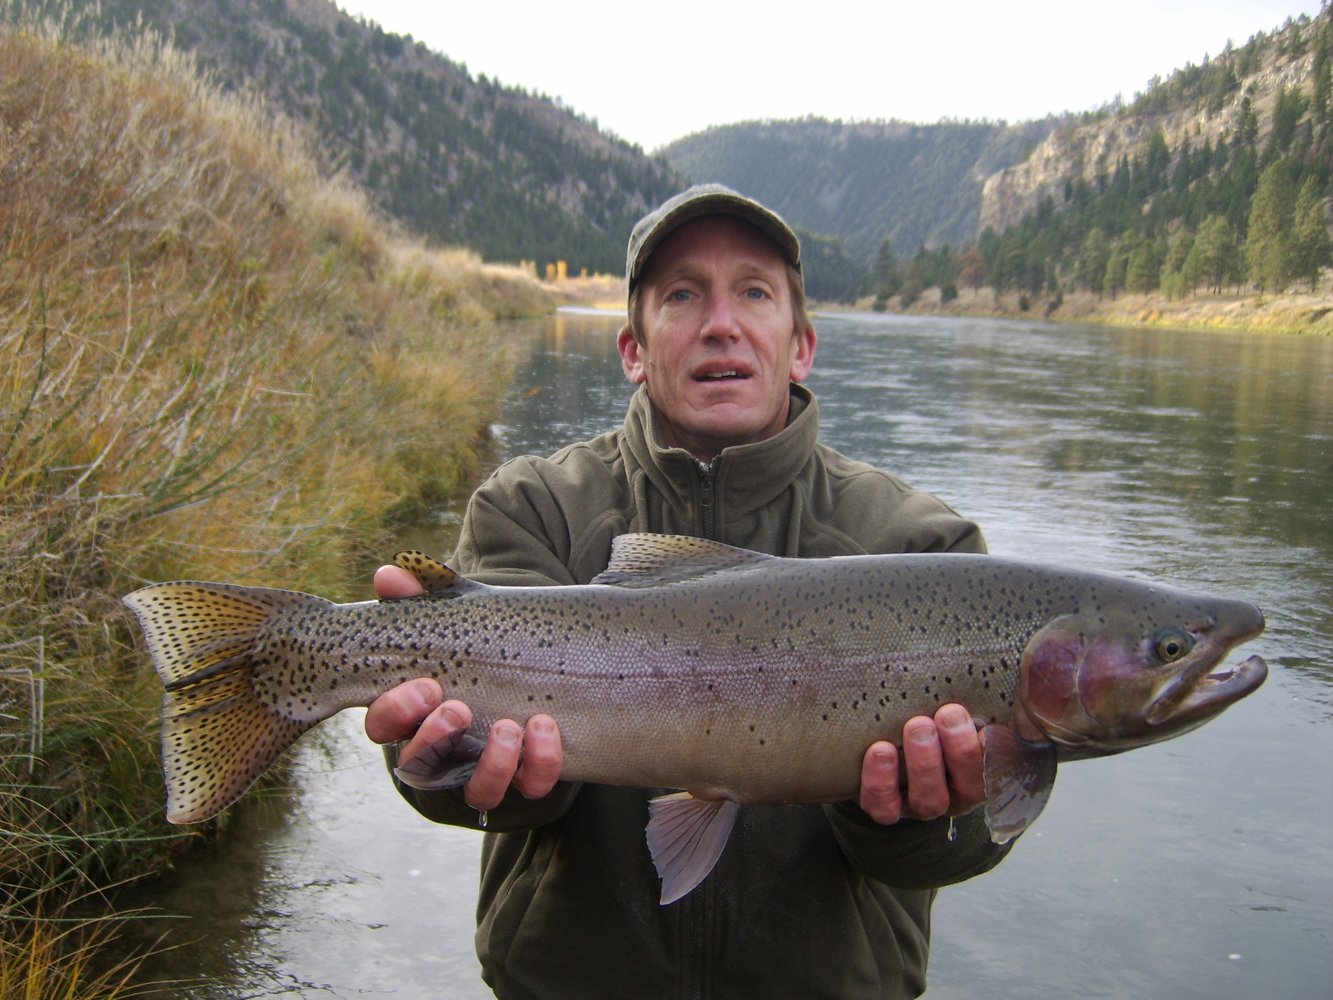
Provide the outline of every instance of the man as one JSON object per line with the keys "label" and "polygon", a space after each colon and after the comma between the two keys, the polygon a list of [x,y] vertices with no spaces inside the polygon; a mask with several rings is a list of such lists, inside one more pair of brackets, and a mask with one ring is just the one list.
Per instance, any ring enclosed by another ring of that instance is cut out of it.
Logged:
{"label": "man", "polygon": [[[486,816],[476,942],[484,976],[501,998],[614,997],[909,997],[924,991],[930,908],[936,887],[986,871],[1002,858],[974,807],[983,799],[980,737],[966,710],[951,704],[906,723],[899,749],[886,740],[866,748],[859,801],[744,809],[716,869],[686,898],[663,908],[643,837],[652,790],[561,783],[559,720],[543,715],[493,724],[476,772],[463,790],[425,793],[399,785],[402,793],[423,815],[441,822],[475,826]],[[817,442],[817,405],[802,383],[812,369],[817,338],[805,312],[799,241],[778,215],[724,187],[704,184],[671,199],[636,225],[628,246],[629,317],[617,340],[626,377],[639,386],[621,428],[542,459],[524,456],[503,466],[471,499],[452,566],[464,574],[494,584],[585,584],[607,565],[612,537],[631,530],[693,534],[784,556],[814,557],[897,551],[985,551],[980,531],[936,499]],[[403,742],[400,761],[429,748],[445,753],[470,725],[465,703],[444,700],[438,683],[420,678],[387,692],[367,711],[366,732],[379,743]],[[381,598],[409,597],[421,590],[411,576],[387,566],[375,578]]]}

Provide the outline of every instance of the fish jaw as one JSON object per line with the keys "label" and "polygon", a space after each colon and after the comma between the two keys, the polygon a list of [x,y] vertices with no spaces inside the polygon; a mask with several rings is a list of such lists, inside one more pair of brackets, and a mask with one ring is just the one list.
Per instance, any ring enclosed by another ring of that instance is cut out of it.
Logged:
{"label": "fish jaw", "polygon": [[1022,662],[1020,737],[1033,742],[1048,741],[1060,747],[1063,758],[1111,754],[1161,741],[1196,728],[1259,687],[1268,673],[1263,659],[1254,655],[1228,669],[1214,669],[1233,647],[1260,634],[1265,624],[1261,611],[1246,602],[1217,599],[1172,600],[1170,590],[1152,615],[1137,612],[1094,616],[1082,612],[1056,619],[1037,633],[1027,645]]}
{"label": "fish jaw", "polygon": [[1225,708],[1256,690],[1267,677],[1268,670],[1266,662],[1259,656],[1253,655],[1228,670],[1211,672],[1199,678],[1191,685],[1180,685],[1163,695],[1146,715],[1148,723],[1159,726],[1169,725],[1177,732],[1200,725]]}

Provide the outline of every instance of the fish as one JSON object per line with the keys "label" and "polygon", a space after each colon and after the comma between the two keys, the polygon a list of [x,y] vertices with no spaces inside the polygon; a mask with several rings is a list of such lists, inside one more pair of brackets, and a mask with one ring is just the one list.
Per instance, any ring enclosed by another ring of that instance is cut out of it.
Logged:
{"label": "fish", "polygon": [[694,537],[635,533],[615,537],[607,569],[586,586],[496,587],[473,581],[417,551],[395,560],[423,583],[424,596],[342,604],[296,591],[188,581],[153,584],[126,596],[164,689],[161,745],[169,822],[202,823],[230,805],[305,731],[347,707],[363,706],[405,680],[428,675],[473,710],[472,728],[450,753],[399,768],[400,779],[417,787],[459,787],[471,774],[491,723],[545,713],[557,719],[563,742],[562,780],[653,788],[645,840],[662,883],[662,905],[679,900],[707,877],[725,846],[739,808],[773,803],[832,802],[856,798],[864,752],[875,740],[900,740],[905,721],[952,701],[964,705],[984,732],[985,822],[995,843],[1007,843],[1030,826],[1047,803],[1059,762],[1123,752],[1187,733],[1260,687],[1268,671],[1259,655],[1216,670],[1232,648],[1262,633],[1265,617],[1254,604],[1091,571],[971,554],[860,555],[805,559],[773,556]]}

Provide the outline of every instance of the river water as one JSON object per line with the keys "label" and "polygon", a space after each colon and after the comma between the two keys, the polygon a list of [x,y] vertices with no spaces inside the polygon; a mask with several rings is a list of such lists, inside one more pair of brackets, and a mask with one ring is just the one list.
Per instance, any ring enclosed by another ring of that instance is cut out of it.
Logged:
{"label": "river water", "polygon": [[[825,440],[939,495],[982,524],[995,554],[1084,566],[1250,599],[1265,609],[1269,629],[1245,650],[1265,656],[1273,670],[1264,688],[1194,734],[1127,754],[1063,767],[1048,809],[998,870],[941,893],[935,909],[929,998],[1301,998],[1327,995],[1333,976],[1333,362],[1333,340],[1246,334],[1121,330],[1008,321],[827,314],[816,321],[821,337],[813,387],[820,398]],[[184,856],[173,874],[144,888],[140,901],[160,914],[143,927],[171,949],[149,963],[150,975],[176,980],[170,995],[210,1000],[241,997],[418,997],[471,1000],[492,995],[480,981],[471,941],[479,835],[426,823],[391,791],[379,752],[360,734],[361,712],[346,712],[304,740],[293,756],[290,785],[238,804],[224,842]],[[617,424],[628,394],[614,349],[617,316],[563,311],[553,318],[498,329],[517,353],[516,375],[496,435],[496,457],[549,451]],[[424,541],[441,554],[449,549],[458,512],[449,511]]]}

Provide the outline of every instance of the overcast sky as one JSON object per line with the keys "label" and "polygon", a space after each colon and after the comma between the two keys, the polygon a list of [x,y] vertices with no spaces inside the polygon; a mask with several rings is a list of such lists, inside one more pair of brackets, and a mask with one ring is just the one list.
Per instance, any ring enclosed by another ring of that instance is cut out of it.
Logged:
{"label": "overcast sky", "polygon": [[1128,101],[1152,79],[1220,52],[1229,40],[1239,47],[1257,31],[1270,32],[1295,15],[1319,13],[1320,0],[943,0],[939,3],[831,0],[732,3],[728,0],[540,0],[337,0],[344,10],[419,41],[479,74],[563,101],[565,105],[648,151],[717,123],[812,116],[850,120],[895,119],[929,124],[944,118],[1022,121],[1064,111],[1095,109],[1119,95]]}

